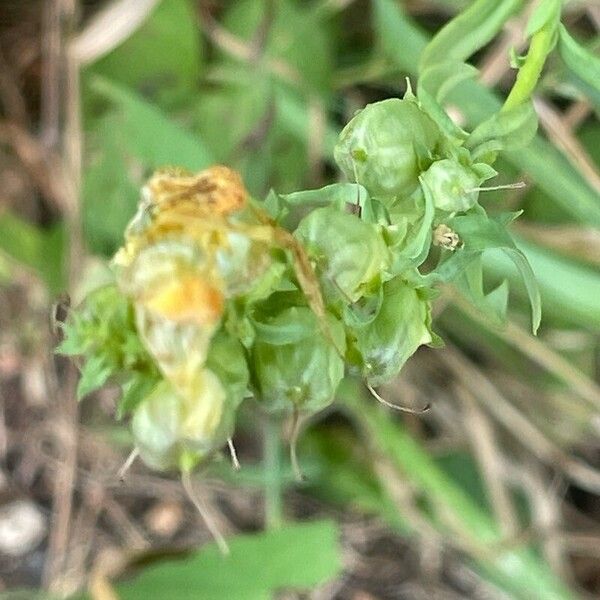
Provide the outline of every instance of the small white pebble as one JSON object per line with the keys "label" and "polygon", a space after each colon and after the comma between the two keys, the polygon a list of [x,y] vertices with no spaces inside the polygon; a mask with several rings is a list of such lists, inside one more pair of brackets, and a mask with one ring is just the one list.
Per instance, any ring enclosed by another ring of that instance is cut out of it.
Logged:
{"label": "small white pebble", "polygon": [[0,553],[12,556],[21,556],[35,548],[46,535],[46,522],[43,514],[33,503],[23,500],[16,500],[0,508]]}

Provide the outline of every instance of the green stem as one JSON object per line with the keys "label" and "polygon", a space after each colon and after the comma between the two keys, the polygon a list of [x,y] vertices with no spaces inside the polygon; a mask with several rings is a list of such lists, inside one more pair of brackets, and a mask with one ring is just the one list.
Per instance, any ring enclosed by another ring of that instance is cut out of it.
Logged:
{"label": "green stem", "polygon": [[283,522],[282,469],[280,431],[277,422],[271,418],[267,417],[264,422],[263,455],[264,490],[265,512],[265,528],[271,530],[280,528]]}
{"label": "green stem", "polygon": [[528,101],[531,97],[539,79],[547,57],[551,51],[555,42],[556,30],[558,22],[553,19],[549,19],[549,21],[535,33],[533,34],[525,62],[519,70],[515,83],[508,96],[501,110],[506,111],[516,107]]}

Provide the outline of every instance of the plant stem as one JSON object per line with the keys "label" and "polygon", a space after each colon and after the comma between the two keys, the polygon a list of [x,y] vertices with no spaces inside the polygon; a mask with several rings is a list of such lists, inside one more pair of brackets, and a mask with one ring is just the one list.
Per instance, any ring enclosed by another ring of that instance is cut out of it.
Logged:
{"label": "plant stem", "polygon": [[501,110],[506,111],[516,107],[528,101],[531,97],[539,79],[548,54],[550,53],[555,42],[558,20],[550,19],[546,24],[533,34],[527,56],[523,65],[519,70],[515,83],[508,96]]}
{"label": "plant stem", "polygon": [[263,456],[264,489],[265,511],[265,528],[270,530],[277,529],[283,524],[283,510],[281,465],[281,452],[280,433],[278,425],[272,418],[267,417],[264,422]]}

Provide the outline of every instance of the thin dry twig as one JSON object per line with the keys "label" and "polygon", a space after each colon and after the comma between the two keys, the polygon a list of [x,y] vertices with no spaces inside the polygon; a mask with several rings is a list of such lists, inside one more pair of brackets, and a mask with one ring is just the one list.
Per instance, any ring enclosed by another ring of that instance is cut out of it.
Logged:
{"label": "thin dry twig", "polygon": [[[209,9],[202,2],[200,5],[200,12],[201,16],[200,25],[212,43],[233,57],[252,64],[256,64],[258,59],[255,45],[239,38],[220,25],[213,17]],[[284,80],[297,86],[302,85],[302,78],[299,72],[294,68],[282,60],[262,57],[261,63],[268,70],[282,78]]]}
{"label": "thin dry twig", "polygon": [[548,102],[540,98],[535,98],[534,104],[542,126],[549,138],[564,154],[569,161],[579,172],[592,188],[600,194],[600,174],[597,169],[595,163],[583,146],[564,122],[560,115],[552,108]]}
{"label": "thin dry twig", "polygon": [[107,54],[126,40],[143,24],[160,0],[115,0],[101,9],[78,34],[73,41],[72,50],[75,60],[82,66],[92,63]]}
{"label": "thin dry twig", "polygon": [[24,168],[29,174],[44,197],[63,214],[68,210],[65,198],[62,177],[62,165],[53,152],[43,147],[42,143],[16,122],[0,122],[0,139],[11,146]]}
{"label": "thin dry twig", "polygon": [[29,116],[27,112],[26,103],[10,66],[1,48],[0,49],[0,101],[2,105],[5,116],[9,119],[22,127],[26,128],[29,123]]}
{"label": "thin dry twig", "polygon": [[[80,116],[79,65],[70,45],[77,25],[78,0],[53,0],[53,12],[59,17],[50,21],[50,26],[59,28],[58,32],[46,33],[51,39],[57,36],[60,42],[59,65],[57,69],[62,77],[58,80],[63,82],[64,102],[60,104],[64,112],[64,135],[62,141],[62,148],[64,180],[65,217],[70,231],[69,280],[73,285],[78,279],[84,254],[79,209],[79,196],[81,183],[82,139]],[[63,389],[58,412],[56,436],[63,446],[62,465],[56,474],[53,495],[52,527],[50,532],[48,554],[44,572],[44,582],[47,587],[54,590],[60,589],[62,568],[68,562],[66,557],[70,532],[72,507],[77,468],[77,437],[78,409],[75,394],[77,375],[73,365],[69,365],[66,383]],[[55,81],[45,81],[45,85],[54,86]],[[51,77],[57,73],[47,73]]]}
{"label": "thin dry twig", "polygon": [[61,29],[61,3],[56,0],[44,2],[42,25],[42,53],[43,59],[42,68],[41,107],[41,133],[40,137],[42,145],[49,149],[55,149],[60,141],[60,129],[61,97],[60,92],[62,80],[61,54],[62,50]]}

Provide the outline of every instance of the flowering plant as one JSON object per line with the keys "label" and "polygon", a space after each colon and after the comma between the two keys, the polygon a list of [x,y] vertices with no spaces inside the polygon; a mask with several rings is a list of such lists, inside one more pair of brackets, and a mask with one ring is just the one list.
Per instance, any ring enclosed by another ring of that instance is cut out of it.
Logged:
{"label": "flowering plant", "polygon": [[[486,40],[467,35],[485,25],[493,35],[507,16],[491,12],[484,24],[471,22],[468,10],[435,36],[423,55],[417,94],[408,86],[405,96],[370,104],[353,117],[340,134],[334,157],[346,181],[318,189],[283,195],[272,192],[263,201],[250,197],[239,175],[225,166],[214,166],[195,174],[174,167],[155,172],[143,188],[138,209],[125,232],[124,243],[111,262],[109,279],[91,291],[66,320],[60,353],[83,356],[80,397],[113,379],[123,387],[119,415],[129,415],[136,451],[152,469],[178,469],[186,474],[231,442],[240,403],[252,396],[272,415],[294,414],[295,420],[320,411],[335,401],[337,387],[346,374],[363,379],[375,397],[384,402],[374,388],[393,379],[420,346],[442,344],[432,327],[431,309],[440,284],[453,283],[479,308],[500,319],[505,316],[508,290],[506,282],[486,294],[482,284],[482,253],[491,248],[501,249],[514,260],[530,297],[534,332],[541,321],[539,295],[531,269],[506,228],[518,213],[489,216],[480,201],[487,181],[498,175],[493,166],[498,152],[528,143],[538,124],[529,98],[536,78],[526,69],[550,51],[551,43],[534,46],[504,107],[469,134],[453,122],[442,107],[450,90],[475,72],[463,61]],[[543,41],[558,27],[557,3],[546,1],[532,18],[531,35]],[[446,47],[462,28],[464,45],[457,49]]]}

